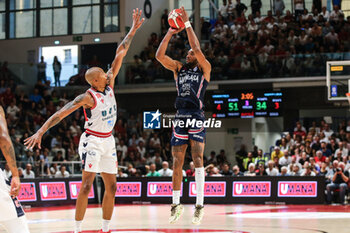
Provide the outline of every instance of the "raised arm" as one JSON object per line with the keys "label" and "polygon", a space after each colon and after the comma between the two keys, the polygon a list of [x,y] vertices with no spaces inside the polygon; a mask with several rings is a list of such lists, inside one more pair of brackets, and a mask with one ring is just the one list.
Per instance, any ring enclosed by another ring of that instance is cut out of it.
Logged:
{"label": "raised arm", "polygon": [[167,33],[164,37],[157,50],[156,54],[156,58],[166,69],[171,70],[174,74],[175,79],[177,76],[177,71],[181,68],[182,64],[181,62],[174,60],[165,54],[170,40],[173,35],[183,30],[184,29],[179,29],[177,30],[170,27]]}
{"label": "raised arm", "polygon": [[122,42],[118,47],[116,51],[116,55],[112,63],[111,67],[107,73],[109,75],[110,81],[110,85],[113,89],[114,88],[115,80],[116,75],[119,73],[120,68],[122,64],[123,59],[127,53],[128,50],[132,40],[136,32],[141,26],[144,21],[144,18],[141,19],[142,10],[139,10],[137,7],[136,11],[134,8],[133,13],[133,22],[132,26],[130,30]]}
{"label": "raised arm", "polygon": [[42,137],[49,129],[57,124],[63,119],[82,106],[86,108],[90,108],[94,106],[94,100],[92,96],[88,93],[85,93],[78,96],[72,101],[68,102],[67,104],[58,111],[51,116],[35,134],[28,138],[24,140],[24,145],[32,149],[36,144],[41,150],[41,139]]}
{"label": "raised arm", "polygon": [[17,196],[19,192],[20,188],[20,183],[17,166],[16,165],[16,159],[14,150],[11,139],[8,133],[7,125],[4,111],[2,107],[0,105],[0,144],[1,150],[11,171],[12,174],[11,187],[10,195],[15,196]]}
{"label": "raised arm", "polygon": [[180,8],[181,12],[181,17],[186,26],[186,30],[190,46],[193,51],[198,62],[203,71],[204,75],[208,82],[210,81],[211,64],[209,62],[205,57],[201,50],[199,41],[193,29],[190,24],[188,15],[183,6]]}

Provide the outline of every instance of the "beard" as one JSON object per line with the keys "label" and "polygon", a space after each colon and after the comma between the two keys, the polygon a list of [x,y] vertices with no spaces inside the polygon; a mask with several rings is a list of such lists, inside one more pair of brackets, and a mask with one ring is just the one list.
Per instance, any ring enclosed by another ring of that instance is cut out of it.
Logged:
{"label": "beard", "polygon": [[188,62],[184,65],[186,65],[186,67],[190,68],[194,68],[197,64],[199,62],[195,61],[191,61],[193,62]]}

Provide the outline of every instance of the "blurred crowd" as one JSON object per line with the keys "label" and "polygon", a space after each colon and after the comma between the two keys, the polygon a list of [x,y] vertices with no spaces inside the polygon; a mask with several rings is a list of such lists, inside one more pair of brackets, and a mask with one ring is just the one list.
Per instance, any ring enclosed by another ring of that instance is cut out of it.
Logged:
{"label": "blurred crowd", "polygon": [[[201,43],[202,49],[212,66],[212,79],[220,80],[242,78],[250,78],[296,76],[316,76],[325,74],[326,61],[335,60],[348,60],[350,56],[349,50],[350,22],[350,16],[345,18],[343,12],[339,9],[339,5],[333,4],[333,11],[328,11],[326,7],[322,7],[320,0],[314,0],[312,9],[306,9],[303,0],[295,0],[294,12],[286,10],[283,0],[273,0],[273,10],[266,11],[262,17],[260,0],[251,0],[251,15],[247,13],[247,6],[238,0],[234,1],[223,1],[223,5],[218,8],[218,18],[209,20],[201,18]],[[134,60],[127,70],[126,81],[130,83],[161,82],[172,80],[172,74],[164,69],[155,59],[155,54],[169,26],[167,22],[168,11],[166,9],[161,19],[161,34],[151,33],[147,45],[139,54],[134,56]],[[185,31],[174,36],[169,43],[167,54],[174,59],[184,62],[189,46]]]}
{"label": "blurred crowd", "polygon": [[[212,151],[204,156],[206,176],[324,176],[327,184],[328,200],[332,200],[334,190],[339,192],[341,202],[344,202],[344,197],[348,187],[350,164],[349,152],[350,148],[350,123],[343,120],[338,126],[328,124],[323,120],[319,122],[314,121],[305,128],[300,121],[296,123],[294,130],[283,133],[280,139],[265,153],[255,145],[250,151],[243,144],[236,154],[234,158],[232,154],[228,157],[224,150]],[[69,93],[73,96],[69,96],[64,92],[60,93],[50,87],[49,83],[38,81],[30,95],[18,90],[13,82],[1,79],[0,102],[7,115],[7,123],[18,163],[20,177],[24,178],[47,177],[68,177],[72,174],[81,174],[81,164],[78,152],[79,139],[84,129],[85,118],[82,109],[77,110],[56,126],[50,129],[42,138],[41,148],[28,149],[23,145],[24,139],[34,134],[51,115],[63,107],[72,98],[79,93]],[[124,110],[120,108],[117,122],[112,133],[115,138],[118,161],[120,166],[118,174],[119,177],[161,176],[172,176],[172,161],[170,141],[172,133],[170,129],[162,129],[155,131],[143,130],[142,114],[129,114]],[[186,153],[183,174],[185,176],[194,176],[194,167],[191,157],[190,148]],[[9,168],[5,166],[6,175],[11,176]],[[4,157],[0,153],[0,161],[5,161]],[[229,163],[235,158],[234,165]],[[70,163],[75,160],[75,164]]]}

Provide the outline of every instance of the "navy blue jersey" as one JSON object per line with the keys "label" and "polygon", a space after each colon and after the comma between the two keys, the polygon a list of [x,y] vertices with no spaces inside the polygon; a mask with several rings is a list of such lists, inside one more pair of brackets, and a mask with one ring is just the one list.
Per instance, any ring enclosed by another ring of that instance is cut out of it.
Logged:
{"label": "navy blue jersey", "polygon": [[192,69],[186,66],[182,66],[182,67],[178,73],[178,76],[176,82],[177,93],[177,97],[175,103],[175,109],[196,109],[200,110],[204,108],[203,101],[204,103],[204,97],[205,91],[208,85],[208,81],[204,78],[203,73],[197,66]]}

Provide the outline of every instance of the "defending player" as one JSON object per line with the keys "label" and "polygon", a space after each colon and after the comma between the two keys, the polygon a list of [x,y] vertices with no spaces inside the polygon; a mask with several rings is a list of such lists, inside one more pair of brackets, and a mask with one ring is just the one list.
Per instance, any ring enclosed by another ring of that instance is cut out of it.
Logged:
{"label": "defending player", "polygon": [[[210,80],[211,65],[202,53],[199,42],[192,28],[188,18],[187,12],[181,6],[181,17],[185,25],[188,38],[191,48],[188,52],[185,65],[178,61],[172,59],[165,54],[169,42],[172,36],[183,29],[177,30],[170,28],[161,43],[157,51],[156,57],[159,62],[166,68],[173,71],[177,90],[177,96],[175,104],[177,111],[175,119],[185,121],[194,119],[197,121],[205,121],[203,109],[204,94],[207,86]],[[179,219],[183,212],[183,207],[180,203],[180,193],[182,178],[182,169],[185,155],[188,144],[191,146],[191,152],[193,161],[195,165],[195,173],[196,189],[197,193],[195,211],[192,220],[192,224],[200,224],[204,214],[203,208],[204,196],[204,187],[205,173],[203,165],[203,155],[205,143],[205,130],[203,127],[199,128],[182,128],[178,126],[174,128],[171,141],[173,160],[174,160],[173,171],[173,203],[171,207],[171,215],[169,219],[169,223],[174,223]]]}
{"label": "defending player", "polygon": [[21,205],[16,197],[19,193],[20,189],[20,181],[16,164],[16,159],[14,149],[10,137],[8,133],[7,125],[3,108],[0,105],[0,144],[1,150],[4,156],[11,171],[12,175],[11,182],[5,176],[2,169],[0,167],[0,224],[4,226],[6,230],[10,233],[29,233],[29,230],[24,212]]}
{"label": "defending player", "polygon": [[83,106],[86,123],[85,121],[85,131],[81,136],[79,146],[79,154],[82,160],[83,167],[82,182],[82,187],[79,193],[76,204],[75,223],[75,233],[81,232],[81,227],[88,202],[88,195],[91,189],[96,173],[101,173],[105,186],[105,191],[102,204],[103,217],[102,224],[102,229],[98,232],[109,232],[109,223],[113,213],[116,187],[117,161],[115,145],[115,141],[112,133],[117,117],[117,107],[114,95],[114,88],[115,78],[119,71],[122,64],[122,61],[128,50],[131,42],[137,30],[142,24],[144,20],[141,16],[142,12],[137,9],[133,11],[133,24],[131,29],[117,49],[115,57],[110,70],[106,73],[100,68],[96,67],[90,68],[85,75],[85,79],[92,86],[86,92],[78,96],[72,101],[68,103],[60,110],[50,117],[36,133],[25,141],[26,147],[33,148],[36,144],[40,149],[41,139],[44,133],[74,111]]}

